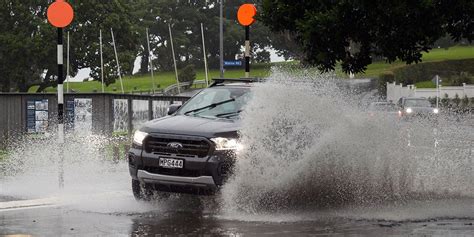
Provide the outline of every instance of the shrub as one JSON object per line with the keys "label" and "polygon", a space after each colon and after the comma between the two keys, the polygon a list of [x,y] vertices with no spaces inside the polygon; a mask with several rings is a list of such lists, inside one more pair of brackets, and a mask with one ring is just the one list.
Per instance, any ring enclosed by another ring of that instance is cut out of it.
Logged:
{"label": "shrub", "polygon": [[465,72],[461,72],[459,75],[455,75],[448,79],[449,84],[452,86],[461,86],[464,84],[462,83],[470,84],[472,81],[472,77],[468,74],[470,73]]}
{"label": "shrub", "polygon": [[449,103],[449,98],[448,94],[444,94],[444,96],[441,100],[441,102],[440,100],[442,106],[444,107],[448,107]]}
{"label": "shrub", "polygon": [[190,84],[189,88],[193,83],[196,78],[196,74],[195,67],[193,64],[189,64],[179,72],[178,79],[179,77],[179,82],[189,82]]}
{"label": "shrub", "polygon": [[462,100],[462,107],[466,108],[469,107],[469,97],[468,99],[467,95],[465,95]]}
{"label": "shrub", "polygon": [[461,100],[458,94],[455,94],[455,96],[452,100],[453,104],[457,107],[459,107],[459,105],[461,101]]}
{"label": "shrub", "polygon": [[469,74],[474,74],[474,59],[467,59],[465,60],[454,60],[437,62],[421,63],[407,66],[395,69],[393,72],[397,83],[402,83],[406,85],[415,84],[416,82],[433,80],[434,76],[438,75],[442,78],[450,78],[454,76],[459,76],[464,71],[465,76],[469,77]]}

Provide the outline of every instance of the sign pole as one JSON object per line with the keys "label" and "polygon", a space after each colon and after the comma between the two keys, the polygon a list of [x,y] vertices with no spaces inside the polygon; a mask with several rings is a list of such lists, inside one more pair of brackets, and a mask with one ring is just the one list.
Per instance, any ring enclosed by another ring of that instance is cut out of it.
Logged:
{"label": "sign pole", "polygon": [[64,81],[63,68],[63,28],[57,28],[58,35],[57,44],[57,51],[58,73],[58,87],[57,85],[58,97],[58,138],[60,158],[59,177],[58,176],[59,187],[62,188],[64,187],[64,149],[63,151],[64,143],[64,89],[63,85]]}
{"label": "sign pole", "polygon": [[436,108],[439,108],[439,77],[440,76],[436,75],[436,81],[437,95],[436,104]]}
{"label": "sign pole", "polygon": [[220,54],[220,77],[223,78],[224,78],[224,48],[223,29],[223,1],[225,0],[220,0],[220,15],[219,32],[220,38],[219,42],[220,48],[219,46]]}
{"label": "sign pole", "polygon": [[59,165],[59,187],[62,188],[64,187],[64,171],[63,167],[64,161],[64,155],[63,151],[64,143],[64,85],[63,59],[64,55],[63,40],[63,28],[68,26],[72,21],[74,17],[74,12],[72,6],[64,0],[57,0],[48,7],[47,12],[47,16],[49,23],[53,26],[57,28],[57,58],[58,72],[57,76],[58,84],[57,88],[58,96],[57,100],[58,104],[57,116],[58,124],[58,143],[60,160]]}
{"label": "sign pole", "polygon": [[245,26],[245,77],[248,78],[250,77],[250,26]]}

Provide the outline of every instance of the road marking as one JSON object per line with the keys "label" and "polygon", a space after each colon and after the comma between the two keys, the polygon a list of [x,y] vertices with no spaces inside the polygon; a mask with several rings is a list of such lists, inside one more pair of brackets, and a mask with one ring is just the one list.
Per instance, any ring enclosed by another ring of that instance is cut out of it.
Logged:
{"label": "road marking", "polygon": [[49,207],[54,205],[57,204],[58,200],[57,198],[45,198],[43,199],[26,200],[16,201],[4,202],[0,202],[0,212],[15,209],[15,210],[19,209],[45,207]]}

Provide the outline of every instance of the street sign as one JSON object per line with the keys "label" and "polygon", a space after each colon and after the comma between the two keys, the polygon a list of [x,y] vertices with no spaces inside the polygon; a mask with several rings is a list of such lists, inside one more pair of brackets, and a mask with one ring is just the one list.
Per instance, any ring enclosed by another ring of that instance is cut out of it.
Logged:
{"label": "street sign", "polygon": [[63,0],[57,0],[57,1],[53,3],[48,7],[47,14],[48,21],[49,21],[52,26],[59,28],[63,28],[69,25],[72,21],[74,17],[74,12],[72,6],[68,3]]}
{"label": "street sign", "polygon": [[248,26],[252,25],[255,21],[255,17],[257,13],[257,9],[256,9],[255,5],[251,4],[244,4],[242,5],[241,5],[238,11],[237,17],[240,24],[244,26]]}
{"label": "street sign", "polygon": [[436,84],[440,84],[442,81],[439,76],[435,76],[432,80],[433,83]]}
{"label": "street sign", "polygon": [[224,61],[224,66],[242,66],[242,61],[238,60],[233,60],[235,61]]}

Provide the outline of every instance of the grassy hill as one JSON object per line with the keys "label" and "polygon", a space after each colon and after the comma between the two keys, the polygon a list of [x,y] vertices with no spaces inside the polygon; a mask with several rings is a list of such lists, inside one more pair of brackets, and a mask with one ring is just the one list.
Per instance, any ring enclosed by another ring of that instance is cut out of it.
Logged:
{"label": "grassy hill", "polygon": [[[435,49],[429,52],[423,54],[423,59],[422,63],[429,62],[433,62],[451,60],[469,59],[474,58],[474,46],[455,46],[457,47],[452,47],[447,50],[445,49]],[[384,72],[388,71],[392,71],[397,68],[402,67],[407,65],[406,63],[398,61],[390,64],[383,62],[376,62],[368,66],[368,68],[365,74],[357,74],[356,77],[360,78],[365,77],[369,77],[373,78],[377,77]]]}
{"label": "grassy hill", "polygon": [[[127,94],[133,91],[149,91],[152,87],[153,83],[150,75],[137,75],[135,76],[129,76],[123,77],[123,82],[124,90]],[[77,92],[91,92],[95,91],[99,92],[102,90],[101,83],[97,81],[90,81],[86,82],[69,82],[69,88]],[[174,72],[155,72],[154,77],[155,83],[159,89],[163,89],[171,85],[176,83],[175,74]],[[268,76],[270,67],[270,63],[269,65],[251,69],[251,76],[260,77]],[[244,76],[244,71],[233,69],[231,70],[226,70],[225,76],[231,78],[240,78]],[[115,83],[105,87],[105,92],[112,92],[121,93],[121,88],[120,81],[117,79]],[[204,69],[196,71],[196,80],[201,80],[205,79]],[[209,79],[216,78],[220,75],[218,70],[210,70]],[[56,92],[56,88],[49,87],[45,90],[48,92]],[[38,87],[34,87],[30,88],[29,92],[35,92]]]}
{"label": "grassy hill", "polygon": [[[423,62],[431,62],[474,58],[474,47],[470,46],[458,46],[447,49],[435,49],[428,53],[423,54]],[[147,75],[138,75],[134,76],[127,76],[123,78],[124,91],[127,93],[134,91],[149,91],[152,87],[152,83],[151,76]],[[368,66],[366,73],[362,74],[357,74],[355,78],[365,78],[369,77],[374,78],[387,71],[391,71],[397,68],[407,66],[404,62],[396,62],[390,64],[383,62],[376,62]],[[93,81],[91,82],[74,82],[69,84],[69,88],[77,92],[86,92],[101,91],[101,82]],[[174,72],[155,72],[155,82],[162,90],[168,86],[176,83]],[[276,64],[267,64],[265,65],[259,65],[251,67],[251,76],[260,77],[264,77],[269,75],[270,67]],[[225,76],[231,78],[238,78],[244,76],[244,69],[242,68],[226,70]],[[121,89],[119,79],[115,83],[105,88],[105,92],[115,92],[120,93]],[[201,80],[205,78],[204,71],[203,69],[197,69],[197,80]],[[209,78],[214,78],[219,76],[219,70],[211,70]],[[47,88],[46,92],[55,92],[56,88]],[[29,92],[35,92],[38,87],[32,87]],[[337,73],[341,76],[346,77],[348,76],[342,73]]]}

